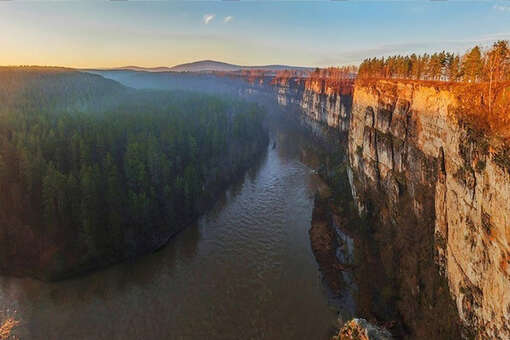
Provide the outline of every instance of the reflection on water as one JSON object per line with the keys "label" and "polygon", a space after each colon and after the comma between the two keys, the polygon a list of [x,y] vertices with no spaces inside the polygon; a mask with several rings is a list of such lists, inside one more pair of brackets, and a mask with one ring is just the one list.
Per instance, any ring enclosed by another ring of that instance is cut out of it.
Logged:
{"label": "reflection on water", "polygon": [[3,314],[13,316],[21,322],[15,333],[22,339],[278,339],[325,339],[335,324],[336,315],[328,303],[311,249],[308,233],[313,205],[313,196],[317,183],[309,168],[300,161],[303,151],[298,140],[280,129],[272,133],[277,147],[270,143],[267,152],[239,183],[233,185],[210,212],[174,238],[161,250],[130,263],[125,263],[81,277],[57,283],[45,283],[28,279],[0,278],[0,301]]}

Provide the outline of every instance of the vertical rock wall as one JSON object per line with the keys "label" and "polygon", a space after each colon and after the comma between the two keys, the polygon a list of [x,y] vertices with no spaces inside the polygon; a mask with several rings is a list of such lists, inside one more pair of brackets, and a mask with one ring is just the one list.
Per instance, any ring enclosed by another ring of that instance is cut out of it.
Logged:
{"label": "vertical rock wall", "polygon": [[[349,134],[349,157],[353,175],[351,186],[360,211],[381,223],[374,233],[381,241],[388,242],[392,250],[380,250],[386,271],[400,283],[399,292],[401,299],[399,308],[415,336],[455,334],[455,330],[447,325],[455,319],[444,297],[445,282],[466,337],[510,339],[510,281],[509,270],[510,204],[510,181],[504,143],[474,125],[469,113],[461,111],[471,109],[463,103],[464,98],[458,89],[407,82],[378,81],[356,85]],[[431,315],[430,326],[422,327]],[[450,321],[442,323],[445,318]]]}
{"label": "vertical rock wall", "polygon": [[286,79],[275,79],[274,85],[278,103],[282,106],[289,107],[293,107],[301,112],[308,118],[343,132],[347,133],[349,128],[350,115],[352,103],[352,85],[351,83],[349,91],[341,92],[327,87],[324,80],[320,81],[316,80],[312,81],[302,78],[288,78]]}
{"label": "vertical rock wall", "polygon": [[345,88],[329,87],[327,80],[309,80],[301,78],[285,78],[250,82],[239,87],[239,92],[249,96],[263,94],[280,105],[300,113],[308,120],[328,126],[348,136],[349,178],[353,197],[360,213],[368,223],[371,246],[378,257],[385,277],[372,283],[382,289],[377,299],[392,306],[391,310],[403,320],[405,331],[410,338],[452,339],[457,337],[488,339],[510,339],[510,150],[500,136],[508,137],[510,86],[500,87],[495,97],[494,110],[490,115],[485,112],[487,98],[482,85],[463,85],[402,81],[357,81],[356,85]]}

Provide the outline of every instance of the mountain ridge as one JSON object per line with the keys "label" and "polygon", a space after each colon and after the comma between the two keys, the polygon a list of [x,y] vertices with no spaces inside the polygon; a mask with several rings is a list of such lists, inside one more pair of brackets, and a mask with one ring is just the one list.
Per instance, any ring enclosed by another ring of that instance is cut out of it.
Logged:
{"label": "mountain ridge", "polygon": [[180,64],[169,67],[164,66],[156,67],[142,67],[134,65],[101,69],[104,70],[126,70],[152,72],[229,72],[254,69],[259,70],[279,71],[282,70],[294,70],[305,71],[314,70],[310,67],[295,66],[274,64],[268,65],[255,65],[251,66],[231,64],[229,63],[212,60],[200,60],[192,62]]}

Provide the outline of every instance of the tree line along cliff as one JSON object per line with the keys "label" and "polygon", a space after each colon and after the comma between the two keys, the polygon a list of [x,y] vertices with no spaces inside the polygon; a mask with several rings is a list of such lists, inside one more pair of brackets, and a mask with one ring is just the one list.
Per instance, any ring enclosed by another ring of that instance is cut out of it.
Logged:
{"label": "tree line along cliff", "polygon": [[419,55],[413,54],[405,56],[395,56],[365,59],[359,67],[358,77],[363,78],[393,78],[423,80],[474,82],[494,82],[510,80],[510,49],[508,41],[498,41],[490,48],[485,50],[479,46],[474,47],[462,55],[446,52]]}

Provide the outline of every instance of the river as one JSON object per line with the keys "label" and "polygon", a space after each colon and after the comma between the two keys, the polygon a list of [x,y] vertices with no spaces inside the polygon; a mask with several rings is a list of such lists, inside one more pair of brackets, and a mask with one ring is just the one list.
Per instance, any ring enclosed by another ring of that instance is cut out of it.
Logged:
{"label": "river", "polygon": [[29,279],[0,277],[0,319],[10,317],[20,321],[13,334],[22,339],[291,339],[327,339],[336,326],[336,312],[320,276],[317,264],[310,247],[309,231],[314,201],[314,194],[322,183],[302,159],[304,152],[301,143],[282,128],[274,128],[271,134],[271,142],[266,151],[245,176],[230,187],[209,212],[192,225],[171,239],[167,246],[157,252],[141,258],[76,278],[54,283],[47,283]]}

